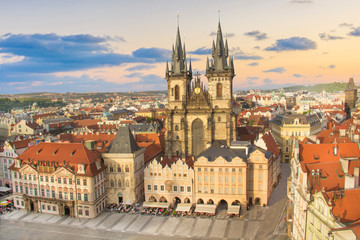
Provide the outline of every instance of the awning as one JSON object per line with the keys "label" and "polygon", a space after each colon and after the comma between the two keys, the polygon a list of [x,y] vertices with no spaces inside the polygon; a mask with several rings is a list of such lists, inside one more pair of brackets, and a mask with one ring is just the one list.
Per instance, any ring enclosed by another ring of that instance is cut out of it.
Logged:
{"label": "awning", "polygon": [[0,192],[7,192],[11,190],[11,188],[5,187],[0,187]]}
{"label": "awning", "polygon": [[170,204],[171,203],[161,202],[144,202],[143,205],[143,207],[148,208],[146,207],[155,208],[168,208]]}
{"label": "awning", "polygon": [[195,212],[204,213],[208,213],[215,214],[216,206],[215,204],[197,204],[196,207]]}
{"label": "awning", "polygon": [[6,206],[10,203],[6,201],[2,201],[0,204],[2,206]]}
{"label": "awning", "polygon": [[190,203],[181,203],[183,204],[178,204],[176,210],[176,211],[180,211],[185,212],[186,210],[186,212],[190,211],[192,204]]}
{"label": "awning", "polygon": [[227,214],[239,214],[240,212],[240,205],[232,205],[228,206]]}

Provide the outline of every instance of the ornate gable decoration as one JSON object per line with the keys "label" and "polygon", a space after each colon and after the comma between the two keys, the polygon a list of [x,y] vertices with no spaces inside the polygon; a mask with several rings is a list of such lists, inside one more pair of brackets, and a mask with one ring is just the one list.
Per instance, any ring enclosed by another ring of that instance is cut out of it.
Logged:
{"label": "ornate gable decoration", "polygon": [[68,169],[69,168],[63,167],[59,167],[54,173],[54,175],[68,176],[72,176],[75,174]]}

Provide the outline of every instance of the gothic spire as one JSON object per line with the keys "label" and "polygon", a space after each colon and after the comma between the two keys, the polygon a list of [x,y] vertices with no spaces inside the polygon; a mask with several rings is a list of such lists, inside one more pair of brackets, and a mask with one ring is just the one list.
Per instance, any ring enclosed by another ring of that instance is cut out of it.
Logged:
{"label": "gothic spire", "polygon": [[179,27],[178,25],[177,29],[177,33],[176,37],[175,46],[173,46],[172,55],[172,74],[178,75],[183,73],[186,72],[186,66],[185,68],[186,60],[185,45],[184,43],[184,48],[183,50],[181,40]]}
{"label": "gothic spire", "polygon": [[224,45],[223,37],[221,27],[220,21],[219,21],[217,33],[217,37],[215,46],[215,50],[213,53],[215,71],[221,71],[225,70],[227,66],[227,62],[226,60],[228,56],[228,47]]}

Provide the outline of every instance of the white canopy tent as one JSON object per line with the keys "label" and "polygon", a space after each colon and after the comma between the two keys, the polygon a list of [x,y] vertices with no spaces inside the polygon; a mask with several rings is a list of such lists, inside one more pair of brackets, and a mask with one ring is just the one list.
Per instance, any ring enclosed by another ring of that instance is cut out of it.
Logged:
{"label": "white canopy tent", "polygon": [[196,207],[195,212],[204,213],[208,213],[215,214],[216,206],[215,204],[197,204]]}
{"label": "white canopy tent", "polygon": [[177,205],[176,211],[189,212],[191,208],[192,204],[190,203],[181,203]]}
{"label": "white canopy tent", "polygon": [[0,192],[7,192],[11,190],[11,188],[5,187],[0,187]]}
{"label": "white canopy tent", "polygon": [[170,204],[171,203],[163,202],[144,202],[143,205],[144,208],[150,207],[151,208],[168,208]]}
{"label": "white canopy tent", "polygon": [[240,212],[240,205],[232,205],[228,206],[227,214],[239,214]]}

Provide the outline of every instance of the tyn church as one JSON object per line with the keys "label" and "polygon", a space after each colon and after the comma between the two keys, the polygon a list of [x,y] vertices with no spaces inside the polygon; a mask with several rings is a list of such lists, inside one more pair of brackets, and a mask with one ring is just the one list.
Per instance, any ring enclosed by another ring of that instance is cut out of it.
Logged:
{"label": "tyn church", "polygon": [[211,146],[212,143],[217,140],[223,144],[229,146],[232,141],[236,141],[236,116],[233,112],[232,107],[232,95],[234,71],[233,58],[229,57],[228,42],[224,42],[221,29],[220,22],[219,22],[216,41],[212,45],[212,59],[207,59],[206,66],[206,76],[208,80],[208,89],[205,88],[203,83],[197,75],[193,80],[191,60],[187,63],[185,47],[181,42],[180,31],[178,26],[175,46],[172,47],[172,56],[170,68],[168,62],[166,66],[166,79],[168,83],[168,106],[166,123],[165,142],[165,153],[166,157],[179,156],[183,158],[189,156],[198,156],[202,151]]}

